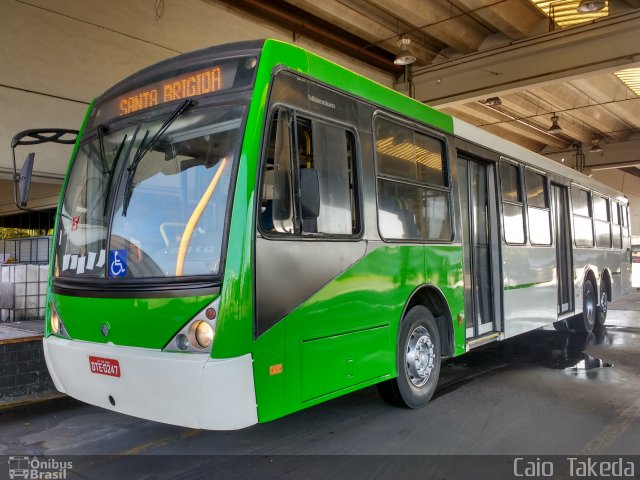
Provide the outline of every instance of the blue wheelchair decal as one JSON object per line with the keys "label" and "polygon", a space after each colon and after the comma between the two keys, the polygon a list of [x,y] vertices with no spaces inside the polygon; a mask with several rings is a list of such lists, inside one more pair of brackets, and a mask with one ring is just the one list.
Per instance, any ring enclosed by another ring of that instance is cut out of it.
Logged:
{"label": "blue wheelchair decal", "polygon": [[118,277],[125,276],[127,272],[127,249],[117,249],[115,250],[109,250],[109,259],[108,263],[109,267],[109,277]]}

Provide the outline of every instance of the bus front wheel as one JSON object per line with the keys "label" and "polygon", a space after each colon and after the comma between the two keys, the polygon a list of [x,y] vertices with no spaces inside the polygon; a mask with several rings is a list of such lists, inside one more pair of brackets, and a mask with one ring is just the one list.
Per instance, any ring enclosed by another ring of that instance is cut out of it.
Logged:
{"label": "bus front wheel", "polygon": [[422,306],[415,306],[407,313],[400,326],[397,342],[397,377],[379,385],[378,389],[381,395],[387,402],[406,408],[418,408],[424,406],[431,398],[436,388],[440,370],[441,358],[440,336],[435,319],[429,310]]}

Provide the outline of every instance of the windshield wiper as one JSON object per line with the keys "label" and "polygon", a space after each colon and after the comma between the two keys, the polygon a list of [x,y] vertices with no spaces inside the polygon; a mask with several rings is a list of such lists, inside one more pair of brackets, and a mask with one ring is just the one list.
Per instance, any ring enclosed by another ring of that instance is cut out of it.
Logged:
{"label": "windshield wiper", "polygon": [[109,203],[110,194],[110,190],[113,179],[117,165],[125,143],[127,139],[127,135],[125,135],[117,150],[116,154],[113,160],[112,167],[108,173],[108,179],[105,192],[105,198],[104,205],[103,216],[106,216],[107,211]]}
{"label": "windshield wiper", "polygon": [[193,99],[185,99],[165,121],[147,144],[146,141],[149,133],[148,129],[139,145],[131,164],[127,169],[128,173],[124,194],[122,215],[126,216],[128,207],[132,194],[132,185],[134,176],[138,165],[146,154],[155,146],[165,132],[174,121],[193,103]]}
{"label": "windshield wiper", "polygon": [[100,124],[97,129],[99,145],[99,151],[100,159],[102,164],[103,174],[107,173],[108,169],[105,151],[104,144],[104,125]]}

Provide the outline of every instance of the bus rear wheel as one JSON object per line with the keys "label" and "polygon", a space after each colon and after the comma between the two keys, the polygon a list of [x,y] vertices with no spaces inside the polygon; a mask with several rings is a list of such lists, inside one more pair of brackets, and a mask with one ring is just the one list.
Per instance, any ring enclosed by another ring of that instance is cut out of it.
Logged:
{"label": "bus rear wheel", "polygon": [[603,327],[606,321],[607,314],[608,308],[608,298],[606,286],[603,280],[601,284],[601,289],[600,300],[596,315],[595,324],[596,328]]}
{"label": "bus rear wheel", "polygon": [[597,295],[593,284],[591,280],[586,280],[583,289],[583,311],[581,316],[575,317],[572,325],[575,330],[581,332],[589,332],[593,331],[596,322],[597,310]]}
{"label": "bus rear wheel", "polygon": [[440,370],[441,358],[440,336],[435,319],[429,310],[422,306],[417,306],[410,309],[404,318],[400,326],[397,342],[397,377],[386,382],[379,384],[378,389],[384,400],[392,404],[407,408],[419,408],[425,405],[431,398],[436,388]]}

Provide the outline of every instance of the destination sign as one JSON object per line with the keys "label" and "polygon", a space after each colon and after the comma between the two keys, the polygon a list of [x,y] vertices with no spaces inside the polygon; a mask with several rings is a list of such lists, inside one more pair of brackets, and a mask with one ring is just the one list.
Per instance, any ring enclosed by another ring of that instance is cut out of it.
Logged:
{"label": "destination sign", "polygon": [[179,76],[173,77],[129,93],[117,99],[118,110],[120,115],[125,115],[171,101],[208,94],[231,88],[233,84],[237,63],[229,65],[213,67]]}
{"label": "destination sign", "polygon": [[251,83],[253,76],[253,71],[256,64],[255,57],[242,57],[237,59],[223,61],[208,67],[189,72],[171,76],[111,98],[98,106],[91,123],[101,123],[106,120],[135,113],[173,101],[200,96],[246,87]]}

